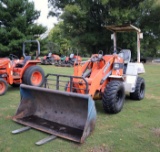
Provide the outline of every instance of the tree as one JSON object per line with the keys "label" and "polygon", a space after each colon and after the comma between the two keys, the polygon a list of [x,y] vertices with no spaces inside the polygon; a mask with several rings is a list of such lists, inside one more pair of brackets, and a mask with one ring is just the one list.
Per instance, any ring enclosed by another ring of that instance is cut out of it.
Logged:
{"label": "tree", "polygon": [[6,56],[10,54],[11,53],[20,56],[22,55],[22,42],[25,40],[35,39],[34,35],[40,35],[46,31],[46,27],[41,26],[43,25],[38,25],[34,22],[39,18],[41,12],[34,10],[34,3],[27,0],[0,0],[0,24],[1,22],[0,31],[0,52],[1,56]]}
{"label": "tree", "polygon": [[69,44],[69,40],[68,40],[64,37],[64,33],[63,28],[60,27],[63,26],[63,22],[59,22],[50,32],[48,38],[48,40],[54,42],[55,45],[56,43],[59,47],[59,52],[60,50],[59,54],[68,55],[68,49],[72,46]]}
{"label": "tree", "polygon": [[160,47],[160,14],[160,1],[158,0],[153,1],[151,0],[145,0],[148,1],[140,6],[142,10],[142,16],[143,16],[140,21],[140,26],[143,30],[144,36],[144,41],[142,45],[143,45],[143,52],[145,55],[146,56],[153,57],[157,57],[158,55],[158,51]]}
{"label": "tree", "polygon": [[[101,27],[101,23],[100,18],[90,17],[89,16],[94,14],[95,13],[91,14],[91,13],[87,11],[91,8],[88,7],[91,7],[89,1],[86,2],[88,4],[86,5],[85,5],[85,1],[78,1],[80,5],[76,5],[71,2],[72,3],[69,2],[64,8],[62,4],[62,8],[64,12],[61,16],[61,19],[63,19],[63,25],[60,27],[63,29],[64,33],[64,37],[65,37],[71,41],[72,47],[74,44],[74,47],[78,46],[80,48],[84,50],[84,49],[91,53],[93,52],[97,52],[98,49],[102,49],[105,48],[106,44],[102,42],[104,42],[104,39],[106,43],[107,38],[101,35],[106,34],[107,34],[105,29]],[[56,2],[55,0],[54,3]]]}
{"label": "tree", "polygon": [[[159,26],[160,20],[159,9],[160,11],[160,5],[158,0],[124,0],[126,1],[120,0],[61,0],[48,0],[51,8],[50,16],[51,15],[59,16],[62,19],[64,23],[62,27],[64,31],[64,36],[72,41],[76,41],[75,46],[79,43],[79,46],[85,46],[89,52],[94,53],[101,49],[109,51],[109,49],[112,44],[110,37],[111,32],[107,31],[105,28],[106,25],[117,24],[131,23],[140,28],[144,34],[144,40],[142,40],[142,52],[147,55],[154,55],[156,51],[159,46],[159,36],[160,30]],[[123,34],[117,38],[121,41],[118,41],[118,46],[123,47],[127,47],[133,51],[134,49],[133,55],[136,51],[136,37],[132,34],[127,34],[127,37]],[[63,12],[60,16],[59,10]]]}

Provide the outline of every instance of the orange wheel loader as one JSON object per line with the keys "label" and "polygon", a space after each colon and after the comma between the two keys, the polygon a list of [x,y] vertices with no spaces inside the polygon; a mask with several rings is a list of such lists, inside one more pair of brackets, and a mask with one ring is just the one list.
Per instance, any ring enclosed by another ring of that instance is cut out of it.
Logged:
{"label": "orange wheel loader", "polygon": [[135,100],[140,100],[144,98],[145,88],[145,82],[143,78],[138,75],[145,72],[144,68],[142,63],[139,63],[140,51],[139,44],[137,49],[138,55],[138,59],[137,63],[130,63],[131,55],[131,51],[128,49],[121,49],[118,53],[116,43],[116,32],[136,31],[138,40],[137,41],[140,45],[139,41],[140,29],[139,29],[132,25],[127,25],[123,26],[108,26],[107,29],[113,31],[114,35],[112,35],[114,41],[113,54],[109,55],[103,55],[103,52],[101,51],[97,54],[93,54],[89,60],[82,64],[78,63],[74,64],[74,72],[73,76],[62,75],[56,74],[47,74],[45,80],[44,87],[41,88],[33,86],[29,86],[22,84],[20,88],[21,100],[20,104],[15,115],[13,116],[13,120],[19,123],[27,126],[27,128],[23,128],[19,130],[14,131],[13,133],[18,133],[28,129],[29,128],[34,128],[48,133],[53,135],[71,140],[82,143],[93,130],[95,125],[96,119],[96,111],[95,107],[94,100],[98,99],[102,99],[102,103],[105,113],[117,113],[122,110],[125,98],[125,92],[130,93],[130,97]]}
{"label": "orange wheel loader", "polygon": [[[39,41],[35,40],[28,40],[23,43],[23,49],[22,51],[24,60],[19,60],[18,57],[12,54],[9,55],[9,58],[0,58],[0,95],[2,95],[6,93],[8,87],[8,83],[9,84],[13,86],[18,86],[22,83],[29,85],[38,86],[42,86],[43,82],[44,82],[45,76],[43,69],[40,67],[36,65],[41,62],[38,58],[40,53],[40,45]],[[26,43],[36,43],[38,47],[36,56],[34,60],[31,60],[31,56],[26,56],[25,49]]]}

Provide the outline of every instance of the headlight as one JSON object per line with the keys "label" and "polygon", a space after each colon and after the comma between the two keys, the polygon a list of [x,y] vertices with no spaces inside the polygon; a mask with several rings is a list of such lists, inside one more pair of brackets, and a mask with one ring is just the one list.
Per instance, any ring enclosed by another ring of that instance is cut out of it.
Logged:
{"label": "headlight", "polygon": [[7,77],[7,74],[2,74],[0,77],[3,78]]}
{"label": "headlight", "polygon": [[124,65],[123,63],[114,63],[113,68],[115,69],[113,70],[123,69]]}

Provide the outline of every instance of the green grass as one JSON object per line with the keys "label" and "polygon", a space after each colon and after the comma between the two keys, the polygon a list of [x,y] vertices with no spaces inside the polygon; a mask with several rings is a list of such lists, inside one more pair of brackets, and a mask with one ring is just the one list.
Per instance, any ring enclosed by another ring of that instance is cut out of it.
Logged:
{"label": "green grass", "polygon": [[[118,114],[114,115],[105,114],[102,107],[101,101],[96,101],[97,115],[97,120],[95,129],[91,135],[87,138],[84,144],[79,144],[63,139],[59,138],[44,145],[40,147],[35,145],[34,143],[39,140],[45,138],[48,134],[32,129],[26,132],[16,135],[11,134],[11,131],[16,129],[21,128],[21,125],[16,123],[11,120],[11,118],[15,113],[19,103],[20,99],[19,88],[9,87],[8,91],[4,96],[0,96],[0,152],[53,152],[118,152],[158,152],[160,148],[160,72],[160,65],[145,64],[146,74],[142,75],[145,79],[146,83],[146,95],[143,101],[133,101],[126,97],[125,104],[122,111]],[[73,68],[65,68],[50,66],[42,66],[46,73],[58,73],[63,74],[72,75],[73,71]]]}

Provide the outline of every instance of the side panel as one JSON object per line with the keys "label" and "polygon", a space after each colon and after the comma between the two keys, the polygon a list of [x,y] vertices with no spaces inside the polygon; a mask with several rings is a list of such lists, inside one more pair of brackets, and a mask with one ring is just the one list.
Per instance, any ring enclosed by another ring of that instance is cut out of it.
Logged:
{"label": "side panel", "polygon": [[126,74],[124,76],[124,84],[126,92],[134,92],[135,90],[137,78],[139,74],[141,74],[145,73],[145,71],[144,67],[142,63],[128,63],[126,71]]}
{"label": "side panel", "polygon": [[145,73],[145,71],[144,67],[142,63],[128,63],[126,71],[126,75],[134,75],[141,74]]}
{"label": "side panel", "polygon": [[136,74],[135,76],[133,75],[126,75],[124,78],[124,83],[125,91],[128,92],[134,92],[135,90],[135,89],[137,78]]}

